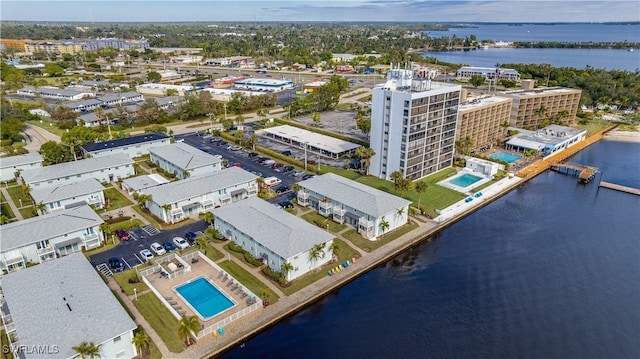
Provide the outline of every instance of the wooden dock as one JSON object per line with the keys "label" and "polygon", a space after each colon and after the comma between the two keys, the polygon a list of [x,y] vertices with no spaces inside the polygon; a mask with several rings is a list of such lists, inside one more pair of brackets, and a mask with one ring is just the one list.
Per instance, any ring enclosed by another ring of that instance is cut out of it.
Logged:
{"label": "wooden dock", "polygon": [[639,195],[640,195],[640,189],[620,185],[608,182],[601,181],[599,185],[599,187],[609,188],[614,190],[632,194]]}
{"label": "wooden dock", "polygon": [[561,173],[566,174],[577,176],[580,183],[590,183],[594,179],[596,174],[598,173],[598,169],[594,167],[578,164],[566,162],[559,162],[551,164],[550,169],[557,172]]}

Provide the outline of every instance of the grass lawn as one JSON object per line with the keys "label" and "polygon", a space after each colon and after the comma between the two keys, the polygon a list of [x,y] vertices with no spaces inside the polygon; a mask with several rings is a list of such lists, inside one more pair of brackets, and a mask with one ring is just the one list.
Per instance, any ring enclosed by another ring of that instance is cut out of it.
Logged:
{"label": "grass lawn", "polygon": [[19,209],[20,212],[24,220],[25,219],[31,218],[36,216],[33,211],[33,206],[28,206],[30,207],[27,207]]}
{"label": "grass lawn", "polygon": [[[264,289],[268,287],[260,280],[237,264],[231,261],[227,260],[217,264],[231,275],[248,289],[252,292],[257,296],[260,296]],[[279,300],[279,296],[272,291],[268,290],[267,300],[273,304]]]}
{"label": "grass lawn", "polygon": [[[207,243],[205,250],[201,250],[208,258],[215,262],[216,261],[223,258],[225,255],[217,249],[211,246],[211,244]],[[181,250],[181,254],[184,254],[199,250],[199,248],[197,245],[190,247],[182,251]]]}
{"label": "grass lawn", "polygon": [[316,271],[307,274],[292,281],[290,286],[285,288],[281,287],[280,288],[286,295],[290,295],[326,276],[328,270],[348,260],[351,261],[354,256],[358,258],[360,257],[359,253],[355,252],[348,244],[341,240],[336,238],[335,240],[339,247],[338,252],[338,262],[327,264]]}
{"label": "grass lawn", "polygon": [[[153,339],[149,338],[150,339],[148,351],[150,352],[149,359],[161,359],[162,355],[157,346],[153,340]],[[139,324],[134,334],[140,332],[145,332],[144,328],[141,326]]]}
{"label": "grass lawn", "polygon": [[343,230],[348,226],[345,224],[341,224],[334,221],[328,218],[322,217],[318,212],[314,211],[301,216],[303,219],[312,224],[322,223],[322,226],[318,226],[324,229],[328,228],[328,230],[334,233],[339,232]]}
{"label": "grass lawn", "polygon": [[223,246],[223,247],[225,250],[233,256],[242,261],[247,265],[251,267],[256,268],[260,267],[262,265],[255,265],[245,261],[244,256],[242,253],[240,253],[230,250],[229,247],[230,243],[228,243]]}
{"label": "grass lawn", "polygon": [[133,301],[136,307],[157,333],[171,352],[177,353],[181,352],[185,349],[184,344],[178,336],[178,321],[153,293],[151,292],[142,295],[138,295],[138,299]]}
{"label": "grass lawn", "polygon": [[24,196],[22,189],[20,185],[17,186],[9,187],[8,186],[7,190],[12,200],[17,207],[20,207],[20,201],[21,199],[24,204],[28,204],[31,200],[32,199],[28,196]]}
{"label": "grass lawn", "polygon": [[58,136],[62,136],[63,132],[64,134],[66,130],[58,128],[57,123],[57,122],[50,120],[30,120],[26,122],[32,125],[40,127]]}
{"label": "grass lawn", "polygon": [[9,219],[15,218],[15,215],[11,209],[11,208],[8,203],[4,202],[0,204],[0,214],[3,215],[7,216],[8,220]]}
{"label": "grass lawn", "polygon": [[371,241],[363,237],[357,233],[356,229],[352,229],[342,234],[345,238],[352,242],[356,246],[367,252],[370,252],[380,247],[405,234],[418,227],[419,224],[413,223],[411,224],[407,224],[391,232],[386,233],[382,238],[377,241]]}
{"label": "grass lawn", "polygon": [[139,282],[137,283],[129,283],[128,280],[137,276],[137,269],[132,269],[113,275],[113,277],[122,289],[126,295],[134,295],[134,287],[139,293],[149,288],[141,279],[138,274]]}
{"label": "grass lawn", "polygon": [[[436,183],[455,174],[456,170],[453,168],[449,168],[426,177],[420,181],[426,181],[429,186],[426,193],[421,195],[420,205],[427,214],[432,217],[438,216],[434,209],[443,209],[466,197],[465,194],[443,187],[436,185]],[[395,195],[393,182],[384,180],[373,176],[361,176],[356,181],[378,189]],[[419,195],[414,189],[405,193],[402,197],[413,202],[413,206],[418,207],[418,201]]]}
{"label": "grass lawn", "polygon": [[132,205],[133,203],[123,195],[115,188],[108,188],[104,190],[105,196],[108,200],[108,206],[106,206],[106,210],[109,211]]}
{"label": "grass lawn", "polygon": [[358,172],[341,168],[332,167],[328,166],[321,165],[320,167],[321,169],[321,173],[325,173],[329,172],[334,173],[343,177],[354,180],[360,177],[361,176]]}
{"label": "grass lawn", "polygon": [[137,219],[128,219],[130,220],[125,220],[120,222],[109,224],[109,229],[114,233],[116,229],[120,229],[129,230],[135,228],[142,227],[144,224],[141,220]]}
{"label": "grass lawn", "polygon": [[587,136],[590,136],[612,125],[607,121],[603,121],[591,120],[593,121],[588,121],[586,125],[581,125],[577,123],[571,127],[574,127],[579,128],[587,131]]}
{"label": "grass lawn", "polygon": [[2,192],[0,192],[0,202],[7,202],[7,200]]}

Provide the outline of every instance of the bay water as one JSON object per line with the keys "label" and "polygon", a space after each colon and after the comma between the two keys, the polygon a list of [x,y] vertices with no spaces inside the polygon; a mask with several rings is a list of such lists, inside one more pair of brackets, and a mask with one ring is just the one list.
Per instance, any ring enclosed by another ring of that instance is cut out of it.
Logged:
{"label": "bay water", "polygon": [[[640,356],[640,197],[599,187],[596,182],[585,185],[578,184],[576,178],[553,172],[545,172],[494,202],[458,222],[422,244],[383,264],[302,311],[286,319],[226,354],[224,358],[321,358],[338,357],[361,358],[628,358]],[[607,181],[640,189],[640,143],[601,141],[569,159],[573,162],[598,167]]]}

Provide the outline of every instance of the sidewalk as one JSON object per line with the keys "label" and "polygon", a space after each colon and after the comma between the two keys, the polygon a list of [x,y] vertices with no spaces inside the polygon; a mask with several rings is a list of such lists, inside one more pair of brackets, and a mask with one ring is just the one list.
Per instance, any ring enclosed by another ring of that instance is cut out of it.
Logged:
{"label": "sidewalk", "polygon": [[3,187],[0,189],[9,206],[14,214],[16,219],[18,220],[22,220],[24,219],[18,208],[13,201],[13,200],[9,195],[8,190],[7,192],[6,188]]}

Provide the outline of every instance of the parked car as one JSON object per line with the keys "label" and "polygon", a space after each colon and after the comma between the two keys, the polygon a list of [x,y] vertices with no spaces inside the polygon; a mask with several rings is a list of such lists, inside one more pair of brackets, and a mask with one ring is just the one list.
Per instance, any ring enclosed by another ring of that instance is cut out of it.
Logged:
{"label": "parked car", "polygon": [[290,189],[290,187],[288,186],[281,186],[277,188],[276,187],[275,192],[279,194],[279,193],[283,193],[289,191]]}
{"label": "parked car", "polygon": [[130,239],[130,235],[126,230],[122,229],[116,229],[115,233],[116,235],[120,240],[127,241]]}
{"label": "parked car", "polygon": [[229,147],[228,145],[226,149],[232,151],[237,151],[242,149],[242,147],[235,145],[230,145]]}
{"label": "parked car", "polygon": [[305,175],[305,172],[302,170],[297,170],[293,171],[293,176],[296,177],[301,177]]}
{"label": "parked car", "polygon": [[268,160],[271,160],[267,157],[259,157],[257,161],[259,163],[263,163]]}
{"label": "parked car", "polygon": [[217,137],[215,137],[211,139],[210,142],[213,143],[217,143],[221,141],[221,138]]}
{"label": "parked car", "polygon": [[283,150],[285,151],[281,151],[280,153],[286,156],[291,156],[292,154],[290,150]]}
{"label": "parked car", "polygon": [[264,161],[263,160],[262,165],[266,166],[270,166],[274,164],[275,163],[277,163],[273,160],[269,159]]}
{"label": "parked car", "polygon": [[248,155],[248,157],[252,158],[258,156],[258,153],[254,152],[250,152]]}
{"label": "parked car", "polygon": [[260,172],[254,171],[250,172],[253,173],[255,175],[259,177],[263,177],[263,174]]}
{"label": "parked car", "polygon": [[314,176],[310,174],[306,174],[302,177],[302,181],[303,180],[309,179],[314,177]]}
{"label": "parked car", "polygon": [[283,201],[279,203],[279,206],[285,209],[288,208],[293,208],[293,206],[292,202],[288,201]]}
{"label": "parked car", "polygon": [[294,170],[294,167],[290,165],[288,165],[283,167],[282,172],[286,173]]}
{"label": "parked car", "polygon": [[311,159],[306,161],[308,162],[307,163],[311,165],[315,165],[316,163],[316,161]]}
{"label": "parked car", "polygon": [[184,249],[188,248],[189,246],[188,242],[183,238],[181,237],[174,237],[173,239],[173,243],[177,248]]}
{"label": "parked car", "polygon": [[278,169],[283,167],[284,165],[280,163],[274,163],[271,165],[272,169]]}
{"label": "parked car", "polygon": [[218,144],[219,146],[223,146],[227,145],[227,142],[223,140],[219,141]]}
{"label": "parked car", "polygon": [[144,262],[148,262],[150,259],[154,258],[154,254],[148,249],[144,249],[140,251],[140,254],[141,258]]}
{"label": "parked car", "polygon": [[156,242],[155,242],[150,245],[151,252],[152,250],[155,254],[156,255],[161,255],[166,253],[166,251],[164,247],[158,243]]}
{"label": "parked car", "polygon": [[268,177],[263,179],[263,187],[267,187],[274,186],[281,184],[282,182],[279,178],[275,177]]}
{"label": "parked car", "polygon": [[185,235],[186,240],[188,241],[190,245],[194,245],[195,243],[196,237],[197,237],[196,233],[189,231],[191,232],[187,232]]}
{"label": "parked car", "polygon": [[172,242],[168,241],[166,242],[164,242],[163,245],[164,249],[168,252],[175,251],[176,249]]}
{"label": "parked car", "polygon": [[124,265],[120,258],[116,257],[111,257],[108,262],[113,271],[118,272],[120,272],[124,270]]}

